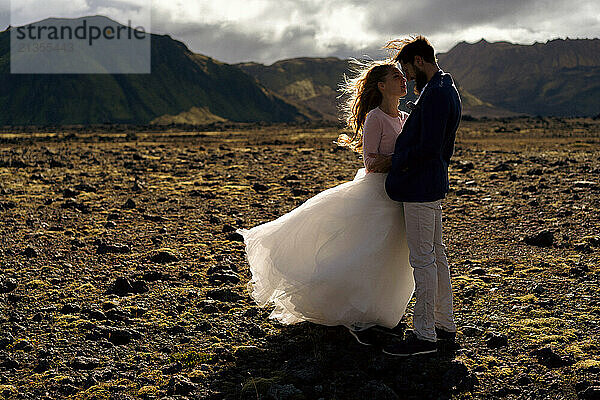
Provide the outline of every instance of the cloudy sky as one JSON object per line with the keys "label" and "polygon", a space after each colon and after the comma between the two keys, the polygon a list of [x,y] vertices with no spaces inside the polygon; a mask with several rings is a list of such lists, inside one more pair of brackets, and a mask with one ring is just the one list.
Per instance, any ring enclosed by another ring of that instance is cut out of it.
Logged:
{"label": "cloudy sky", "polygon": [[318,57],[335,56],[342,58],[368,56],[379,59],[386,54],[379,49],[388,40],[415,34],[423,34],[429,37],[438,52],[445,52],[460,41],[474,42],[484,38],[489,41],[503,40],[526,44],[558,38],[600,38],[600,0],[421,0],[417,1],[351,0],[78,0],[11,0],[0,0],[0,30],[16,20],[31,22],[48,17],[71,17],[102,14],[122,22],[125,8],[142,19],[149,15],[152,33],[167,34],[184,42],[192,51],[204,54],[225,62],[257,61],[268,64],[281,59],[304,56]]}

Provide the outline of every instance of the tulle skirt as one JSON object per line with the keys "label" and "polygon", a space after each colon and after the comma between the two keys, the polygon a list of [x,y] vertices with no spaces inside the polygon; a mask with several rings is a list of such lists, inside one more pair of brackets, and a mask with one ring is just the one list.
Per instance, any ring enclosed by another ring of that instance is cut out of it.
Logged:
{"label": "tulle skirt", "polygon": [[307,321],[330,326],[343,325],[353,329],[364,329],[376,325],[392,328],[397,325],[404,313],[415,287],[406,238],[402,203],[391,200],[385,192],[385,173],[368,173],[361,167],[352,180],[321,192],[291,211],[272,221],[247,229],[236,230],[244,237],[246,255],[252,276],[247,288],[252,298],[261,306],[275,305],[269,317],[287,325]]}

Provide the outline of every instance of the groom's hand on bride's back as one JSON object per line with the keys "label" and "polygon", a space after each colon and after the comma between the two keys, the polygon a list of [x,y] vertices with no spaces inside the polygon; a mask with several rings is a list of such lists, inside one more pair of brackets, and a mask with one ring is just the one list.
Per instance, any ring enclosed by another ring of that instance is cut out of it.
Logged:
{"label": "groom's hand on bride's back", "polygon": [[391,159],[393,157],[389,156],[376,153],[369,153],[368,155],[371,157],[375,157],[375,159],[371,165],[369,169],[370,172],[381,173],[389,172],[392,164]]}

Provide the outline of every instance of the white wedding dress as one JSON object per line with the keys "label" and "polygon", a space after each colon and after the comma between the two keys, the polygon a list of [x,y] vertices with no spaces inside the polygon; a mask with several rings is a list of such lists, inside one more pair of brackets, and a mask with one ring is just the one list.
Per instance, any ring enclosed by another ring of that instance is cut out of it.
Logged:
{"label": "white wedding dress", "polygon": [[402,204],[391,200],[384,191],[386,173],[366,173],[365,168],[360,168],[353,180],[323,191],[293,210],[272,221],[247,229],[236,230],[244,237],[246,255],[252,275],[247,287],[252,298],[261,306],[272,305],[276,306],[269,317],[285,324],[307,321],[330,326],[341,325],[360,330],[376,325],[392,328],[396,326],[402,317],[415,288],[412,268],[409,261]]}

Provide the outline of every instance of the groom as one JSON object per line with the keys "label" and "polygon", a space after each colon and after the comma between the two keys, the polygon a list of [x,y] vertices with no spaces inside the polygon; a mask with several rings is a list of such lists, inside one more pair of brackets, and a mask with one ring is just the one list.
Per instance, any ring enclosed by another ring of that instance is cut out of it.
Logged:
{"label": "groom", "polygon": [[420,95],[396,141],[390,169],[385,184],[387,194],[392,199],[403,203],[410,262],[415,280],[416,301],[413,314],[414,334],[401,341],[384,346],[383,352],[391,355],[402,356],[437,352],[437,340],[454,341],[456,328],[453,318],[452,293],[446,250],[442,240],[442,218],[441,201],[449,190],[448,167],[454,148],[454,142],[461,115],[461,101],[451,76],[441,70],[437,64],[433,48],[425,37],[419,36],[413,39],[392,42],[387,46],[399,50],[395,57],[408,81],[415,80],[415,89]]}

